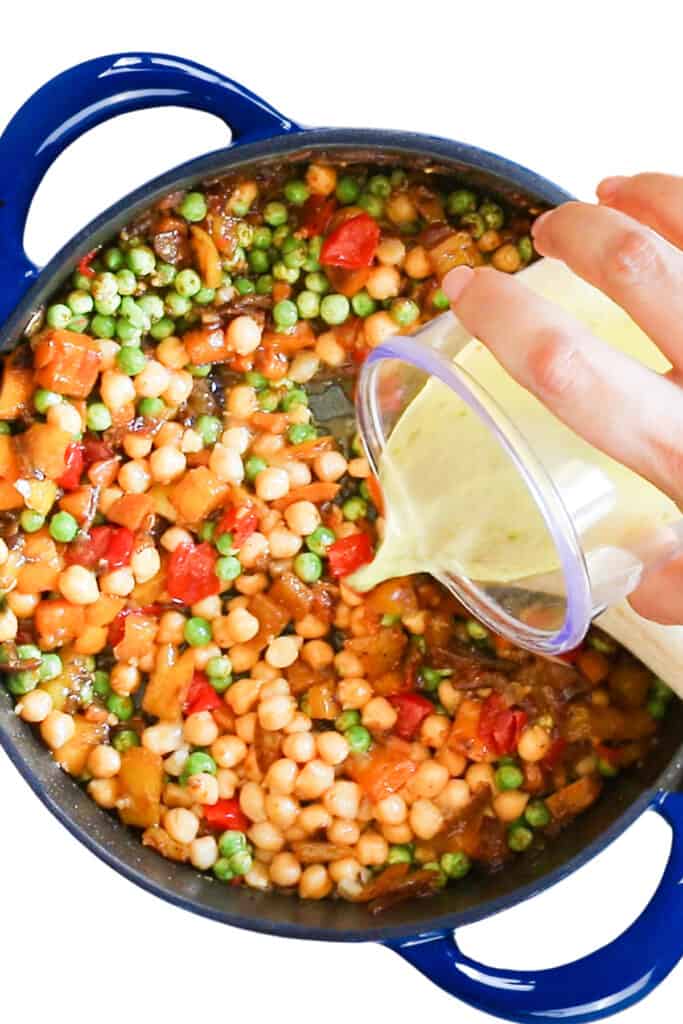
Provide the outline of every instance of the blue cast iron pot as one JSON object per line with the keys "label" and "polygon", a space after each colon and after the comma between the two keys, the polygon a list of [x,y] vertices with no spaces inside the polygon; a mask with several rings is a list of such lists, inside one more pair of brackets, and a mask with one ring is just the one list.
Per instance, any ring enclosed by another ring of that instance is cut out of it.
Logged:
{"label": "blue cast iron pot", "polygon": [[[666,723],[660,743],[642,771],[624,774],[595,806],[541,853],[523,856],[499,875],[473,878],[430,899],[404,904],[375,919],[362,907],[341,902],[304,902],[284,896],[222,886],[188,868],[165,860],[140,844],[139,838],[97,807],[76,783],[59,769],[33,732],[13,714],[10,697],[0,692],[0,742],[31,788],[72,834],[110,866],[143,888],[183,908],[235,926],[293,938],[383,942],[448,992],[493,1015],[513,1021],[586,1022],[608,1016],[639,1000],[665,977],[683,953],[683,796],[677,792],[683,773],[683,706],[677,702]],[[26,102],[0,137],[0,325],[0,349],[13,346],[35,310],[66,277],[82,255],[110,238],[135,214],[166,194],[235,169],[312,156],[377,158],[392,156],[413,164],[434,162],[473,184],[519,203],[558,204],[569,197],[563,190],[523,167],[463,143],[408,132],[350,129],[303,129],[232,80],[198,65],[170,55],[124,54],[90,60],[54,78]],[[637,921],[614,942],[587,957],[557,969],[529,972],[494,970],[461,954],[453,930],[506,909],[554,884],[602,850],[648,807],[665,817],[673,829],[673,849],[657,893]],[[130,194],[85,227],[40,271],[27,259],[23,247],[24,228],[31,200],[43,175],[62,150],[90,128],[118,114],[161,105],[186,106],[219,115],[233,131],[231,146],[184,164]]]}

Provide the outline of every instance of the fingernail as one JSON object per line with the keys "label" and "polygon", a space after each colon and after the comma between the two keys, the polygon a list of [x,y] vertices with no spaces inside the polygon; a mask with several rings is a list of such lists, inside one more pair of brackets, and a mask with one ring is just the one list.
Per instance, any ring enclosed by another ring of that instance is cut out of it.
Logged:
{"label": "fingernail", "polygon": [[535,219],[531,227],[531,233],[532,237],[535,237],[538,230],[541,226],[556,210],[548,210]]}
{"label": "fingernail", "polygon": [[462,293],[470,282],[473,276],[473,270],[466,266],[460,266],[449,271],[443,280],[442,285],[444,291],[451,302],[454,303],[459,299]]}
{"label": "fingernail", "polygon": [[626,179],[626,176],[614,176],[603,179],[597,187],[596,193],[601,202],[608,203],[614,199],[618,190]]}

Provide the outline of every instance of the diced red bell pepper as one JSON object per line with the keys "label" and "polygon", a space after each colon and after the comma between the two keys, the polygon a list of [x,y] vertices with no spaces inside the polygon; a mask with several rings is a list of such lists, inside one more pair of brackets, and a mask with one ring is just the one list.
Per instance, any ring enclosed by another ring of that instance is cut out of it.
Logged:
{"label": "diced red bell pepper", "polygon": [[97,250],[92,250],[80,259],[77,266],[79,273],[89,278],[94,278],[96,274],[95,270],[90,265],[92,261],[96,256]]}
{"label": "diced red bell pepper", "polygon": [[120,568],[129,564],[134,544],[134,533],[126,527],[116,527],[103,525],[91,528],[89,535],[78,539],[70,545],[66,552],[67,561],[73,564],[77,564],[93,569],[101,561],[106,562],[109,569]]}
{"label": "diced red bell pepper", "polygon": [[405,740],[410,741],[415,738],[424,719],[434,711],[434,705],[427,698],[416,692],[393,694],[387,698],[396,710],[398,715],[393,731],[396,735]]}
{"label": "diced red bell pepper", "polygon": [[82,445],[84,461],[87,468],[95,462],[104,461],[111,458],[114,454],[113,448],[107,443],[96,438],[86,438]]}
{"label": "diced red bell pepper", "polygon": [[219,799],[214,805],[203,805],[203,817],[210,828],[222,831],[229,830],[235,830],[245,832],[249,826],[248,820],[240,807],[237,798]]}
{"label": "diced red bell pepper", "polygon": [[256,530],[258,526],[258,516],[255,510],[249,505],[231,507],[225,511],[216,531],[216,538],[224,533],[231,533],[234,547],[239,549],[244,543]]}
{"label": "diced red bell pepper", "polygon": [[370,266],[377,250],[380,238],[380,229],[378,224],[369,214],[364,212],[345,221],[332,231],[323,243],[320,256],[320,264],[351,269],[355,269]]}
{"label": "diced red bell pepper", "polygon": [[184,714],[188,716],[202,711],[211,711],[224,706],[223,700],[209,682],[205,673],[196,670],[193,676],[183,708]]}
{"label": "diced red bell pepper", "polygon": [[75,442],[68,444],[65,453],[65,471],[57,480],[57,485],[66,491],[75,490],[80,484],[80,480],[84,466],[84,449],[82,444]]}
{"label": "diced red bell pepper", "polygon": [[220,584],[215,572],[217,554],[214,548],[208,543],[196,545],[191,542],[186,542],[175,548],[169,560],[167,568],[167,587],[170,597],[191,605],[220,592]]}
{"label": "diced red bell pepper", "polygon": [[546,755],[541,762],[542,767],[551,770],[559,763],[568,745],[566,740],[559,736],[552,744]]}
{"label": "diced red bell pepper", "polygon": [[522,732],[528,720],[528,716],[524,711],[517,709],[513,710],[508,707],[504,698],[499,693],[492,693],[483,704],[480,717],[478,731],[479,738],[486,744],[493,753],[499,756],[509,755],[515,752]]}
{"label": "diced red bell pepper", "polygon": [[337,540],[328,548],[327,553],[329,568],[331,575],[338,578],[347,576],[372,560],[374,553],[369,535],[365,533],[358,533]]}
{"label": "diced red bell pepper", "polygon": [[302,209],[302,221],[297,233],[302,237],[309,238],[324,234],[336,209],[337,204],[335,199],[318,195],[313,195],[307,200]]}
{"label": "diced red bell pepper", "polygon": [[107,642],[112,648],[117,646],[123,640],[125,631],[125,620],[128,615],[135,614],[147,616],[158,616],[161,610],[160,606],[156,604],[149,605],[137,608],[124,608],[119,612],[109,626]]}

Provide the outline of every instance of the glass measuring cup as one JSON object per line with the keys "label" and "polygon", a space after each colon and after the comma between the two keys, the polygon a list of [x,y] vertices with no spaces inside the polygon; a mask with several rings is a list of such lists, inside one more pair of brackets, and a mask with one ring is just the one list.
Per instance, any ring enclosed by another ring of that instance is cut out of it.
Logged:
{"label": "glass measuring cup", "polygon": [[[573,649],[585,635],[591,619],[635,590],[645,572],[683,550],[683,523],[678,508],[655,487],[584,442],[508,376],[483,347],[473,340],[449,311],[410,335],[391,338],[371,352],[361,372],[357,394],[357,415],[367,454],[385,492],[386,534],[375,561],[350,581],[368,586],[389,576],[424,570],[439,578],[469,610],[496,632],[533,651],[553,655]],[[662,373],[669,367],[665,358],[616,305],[553,261],[541,261],[524,272],[529,285],[547,294],[547,280],[569,298],[567,309],[583,314],[602,338]]]}

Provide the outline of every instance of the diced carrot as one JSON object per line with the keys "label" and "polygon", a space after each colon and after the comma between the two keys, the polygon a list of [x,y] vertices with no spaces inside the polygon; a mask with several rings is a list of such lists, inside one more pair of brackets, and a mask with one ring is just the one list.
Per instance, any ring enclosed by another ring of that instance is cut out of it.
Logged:
{"label": "diced carrot", "polygon": [[610,673],[610,664],[605,655],[598,651],[587,647],[582,649],[576,659],[575,663],[576,667],[592,684],[596,685],[605,679]]}
{"label": "diced carrot", "polygon": [[372,473],[366,480],[367,489],[371,499],[379,515],[384,515],[384,499],[382,490],[378,480]]}
{"label": "diced carrot", "polygon": [[331,266],[326,266],[325,271],[334,291],[350,298],[366,286],[372,268],[370,266],[353,269],[349,269]]}
{"label": "diced carrot", "polygon": [[153,501],[147,494],[136,494],[130,493],[122,496],[108,509],[107,518],[112,522],[133,530],[140,529],[148,516],[152,513]]}
{"label": "diced carrot", "polygon": [[97,496],[94,486],[83,485],[70,492],[63,495],[59,502],[59,506],[61,510],[69,513],[80,523],[84,522],[89,518],[95,507]]}
{"label": "diced carrot", "polygon": [[0,481],[0,511],[8,511],[24,507],[24,501],[22,497],[12,484],[4,481]]}
{"label": "diced carrot", "polygon": [[17,585],[20,592],[30,594],[38,594],[56,589],[57,581],[61,566],[61,560],[55,551],[52,557],[48,557],[43,560],[28,561],[20,568],[17,579]]}
{"label": "diced carrot", "polygon": [[35,380],[38,385],[63,395],[79,398],[86,398],[93,389],[100,367],[101,357],[97,343],[87,336],[66,330],[51,329],[43,334],[34,352]]}
{"label": "diced carrot", "polygon": [[161,813],[160,803],[163,784],[163,762],[159,755],[142,746],[135,746],[127,750],[122,756],[118,779],[122,797],[117,805],[122,821],[126,824],[144,828],[158,824]]}
{"label": "diced carrot", "polygon": [[112,426],[114,428],[128,427],[135,418],[136,414],[134,402],[130,402],[111,410]]}
{"label": "diced carrot", "polygon": [[269,432],[273,434],[281,434],[285,432],[288,426],[288,418],[286,414],[280,413],[256,412],[251,415],[250,422],[257,430]]}
{"label": "diced carrot", "polygon": [[16,418],[26,411],[31,399],[34,388],[34,375],[31,367],[16,366],[18,352],[5,358],[2,385],[0,389],[0,420],[10,420]]}
{"label": "diced carrot", "polygon": [[272,293],[273,303],[289,298],[292,290],[290,285],[283,281],[276,281],[273,285]]}
{"label": "diced carrot", "polygon": [[546,798],[546,804],[555,821],[562,821],[573,817],[587,809],[597,798],[601,792],[602,784],[601,780],[593,776],[585,776],[580,779],[565,786]]}
{"label": "diced carrot", "polygon": [[193,363],[199,365],[210,363],[220,363],[228,361],[234,355],[221,326],[207,326],[189,331],[183,335],[183,343]]}
{"label": "diced carrot", "polygon": [[118,661],[126,662],[141,658],[151,650],[159,625],[154,617],[133,613],[125,617],[124,624],[124,637],[116,646],[114,652]]}
{"label": "diced carrot", "polygon": [[479,735],[482,707],[482,701],[474,699],[466,698],[461,701],[456,714],[448,741],[450,748],[476,762],[483,762],[487,763],[495,761],[496,755]]}
{"label": "diced carrot", "polygon": [[317,504],[333,500],[339,491],[340,485],[335,483],[319,481],[314,483],[303,485],[292,490],[285,496],[270,503],[271,507],[281,511],[296,502],[305,500]]}
{"label": "diced carrot", "polygon": [[83,631],[85,620],[85,614],[83,606],[75,605],[63,599],[39,601],[34,614],[35,625],[41,639],[41,646],[49,648],[62,645],[66,641],[73,640]]}
{"label": "diced carrot", "polygon": [[294,445],[289,446],[282,450],[281,454],[284,459],[293,459],[297,461],[311,461],[316,458],[321,454],[334,448],[334,439],[330,436],[325,436],[319,437]]}
{"label": "diced carrot", "polygon": [[75,730],[71,739],[54,751],[54,757],[58,764],[71,775],[78,776],[84,772],[89,754],[97,745],[103,742],[107,735],[108,729],[106,723],[97,723],[89,721],[82,715],[73,715]]}
{"label": "diced carrot", "polygon": [[229,487],[206,467],[202,466],[190,470],[174,485],[170,494],[170,498],[178,513],[179,519],[187,523],[195,523],[203,520],[212,512],[224,503],[229,493]]}
{"label": "diced carrot", "polygon": [[191,648],[178,657],[178,649],[169,644],[163,644],[158,648],[154,670],[151,674],[145,690],[142,707],[144,711],[161,719],[174,721],[181,718],[182,709],[195,671],[195,657]]}
{"label": "diced carrot", "polygon": [[17,479],[19,475],[15,442],[10,435],[2,434],[0,437],[0,477],[3,481],[12,483]]}
{"label": "diced carrot", "polygon": [[166,589],[166,572],[164,567],[154,577],[143,583],[138,583],[130,596],[130,602],[136,606],[142,608],[157,603],[162,597]]}
{"label": "diced carrot", "polygon": [[108,634],[108,630],[104,627],[86,625],[83,631],[76,639],[74,644],[74,648],[78,653],[86,655],[96,654],[103,650],[107,644]]}
{"label": "diced carrot", "polygon": [[66,450],[73,437],[66,431],[47,423],[34,423],[27,431],[17,437],[17,452],[20,466],[23,461],[31,473],[37,473],[51,480],[57,480],[66,470]]}
{"label": "diced carrot", "polygon": [[189,229],[192,236],[191,244],[202,279],[206,287],[215,289],[220,287],[223,279],[221,261],[217,248],[211,236],[203,229],[193,224]]}
{"label": "diced carrot", "polygon": [[291,355],[304,348],[313,348],[316,339],[309,320],[299,320],[295,326],[286,332],[265,331],[262,338],[262,345],[272,345],[282,352]]}
{"label": "diced carrot", "polygon": [[187,454],[187,465],[193,468],[200,466],[205,466],[209,465],[211,453],[209,449],[205,448],[197,452],[192,452]]}
{"label": "diced carrot", "polygon": [[101,594],[95,603],[86,607],[85,612],[85,621],[88,626],[102,627],[109,625],[123,608],[126,602],[123,598],[115,597],[111,595]]}
{"label": "diced carrot", "polygon": [[118,474],[121,461],[119,457],[114,457],[96,461],[89,466],[87,472],[88,478],[94,486],[105,487],[111,486]]}

